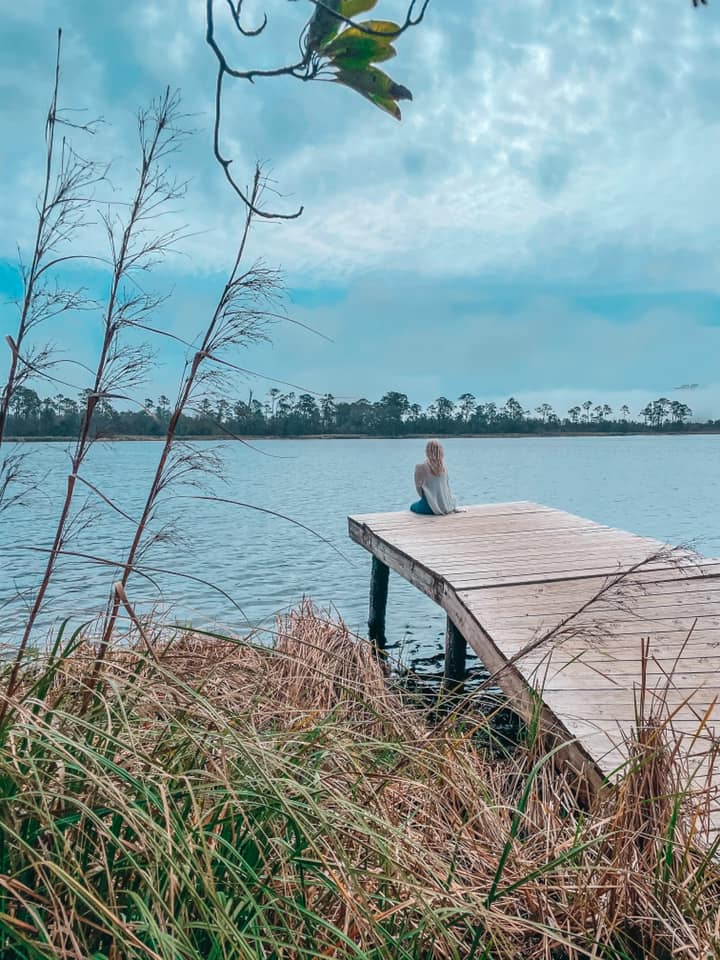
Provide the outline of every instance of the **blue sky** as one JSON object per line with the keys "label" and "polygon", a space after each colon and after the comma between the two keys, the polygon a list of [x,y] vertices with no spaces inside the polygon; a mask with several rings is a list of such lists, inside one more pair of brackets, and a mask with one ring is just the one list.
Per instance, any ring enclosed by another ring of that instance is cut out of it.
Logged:
{"label": "blue sky", "polygon": [[[416,94],[399,124],[345,88],[283,79],[229,87],[225,110],[225,143],[237,170],[250,170],[256,157],[270,162],[286,210],[305,204],[301,220],[257,227],[252,251],[287,272],[291,315],[329,336],[322,340],[290,324],[275,327],[273,345],[256,347],[239,362],[265,375],[338,396],[375,398],[390,388],[423,402],[468,391],[485,400],[518,396],[529,405],[548,399],[561,411],[583,398],[638,407],[659,394],[685,399],[701,416],[720,415],[720,183],[720,4],[694,11],[689,0],[514,0],[513,4],[472,0],[433,0],[424,25],[402,38],[390,72]],[[204,44],[203,0],[127,0],[122,4],[84,0],[1,0],[0,75],[4,132],[0,154],[0,295],[13,295],[16,244],[27,251],[42,165],[42,137],[57,26],[64,27],[63,101],[108,121],[92,142],[78,144],[86,153],[117,158],[110,173],[114,189],[121,192],[133,177],[134,111],[168,84],[180,88],[197,132],[178,162],[178,174],[192,181],[178,217],[194,234],[155,276],[155,288],[174,291],[159,320],[181,336],[193,337],[219,290],[242,216],[209,153],[214,62]],[[294,56],[297,35],[311,7],[305,0],[246,0],[248,21],[267,8],[270,24],[263,39],[234,44],[239,63],[274,64]],[[97,316],[84,314],[47,333],[72,358],[91,364],[99,335]],[[181,356],[160,343],[160,366],[142,394],[173,393]],[[400,0],[378,0],[377,15],[398,16]],[[1,306],[0,332],[13,332],[15,318],[11,307]],[[78,279],[100,293],[106,278],[89,272]],[[236,387],[262,394],[273,384],[260,379]],[[93,227],[84,243],[101,248],[103,235]],[[689,395],[673,389],[688,382],[701,385]]]}

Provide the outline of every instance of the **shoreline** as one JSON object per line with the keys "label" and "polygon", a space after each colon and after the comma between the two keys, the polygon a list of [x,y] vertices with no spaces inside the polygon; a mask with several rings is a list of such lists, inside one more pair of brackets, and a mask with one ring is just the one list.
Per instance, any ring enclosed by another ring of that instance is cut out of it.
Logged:
{"label": "shoreline", "polygon": [[[380,435],[353,433],[275,435],[271,434],[253,435],[239,434],[234,436],[220,435],[187,435],[175,439],[197,442],[238,442],[249,443],[258,441],[339,440],[409,440],[426,439],[432,435],[442,440],[465,439],[520,439],[577,438],[688,436],[709,436],[720,435],[720,428],[712,427],[708,429],[644,431],[631,430],[625,431],[562,431],[457,433],[450,434],[432,433],[384,434]],[[8,436],[6,441],[14,443],[64,443],[75,441],[75,436]],[[108,443],[121,442],[163,442],[166,436],[126,435],[108,437],[97,437],[97,442]]]}

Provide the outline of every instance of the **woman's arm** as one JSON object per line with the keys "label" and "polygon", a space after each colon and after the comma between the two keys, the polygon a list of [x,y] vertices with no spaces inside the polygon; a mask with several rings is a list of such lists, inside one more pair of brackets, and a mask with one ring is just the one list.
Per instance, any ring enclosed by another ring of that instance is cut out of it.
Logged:
{"label": "woman's arm", "polygon": [[419,464],[415,466],[414,480],[418,496],[423,497],[423,492],[422,485],[425,473],[423,464]]}

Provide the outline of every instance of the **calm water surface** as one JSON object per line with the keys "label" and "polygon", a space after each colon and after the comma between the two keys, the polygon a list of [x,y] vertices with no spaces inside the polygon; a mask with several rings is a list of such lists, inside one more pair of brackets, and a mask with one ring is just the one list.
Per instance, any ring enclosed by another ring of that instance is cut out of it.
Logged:
{"label": "calm water surface", "polygon": [[[273,615],[307,595],[321,605],[334,606],[355,629],[363,630],[367,614],[369,556],[347,538],[347,514],[404,509],[414,497],[413,466],[423,456],[421,440],[258,441],[260,453],[235,442],[224,447],[225,479],[205,481],[214,494],[292,516],[331,542],[332,547],[283,519],[229,504],[189,499],[200,491],[181,489],[166,500],[154,528],[175,519],[181,541],[158,542],[143,560],[147,567],[172,569],[213,583],[233,599],[198,582],[148,570],[154,582],[136,576],[130,583],[132,599],[145,610],[154,603],[175,620],[236,632],[250,624],[273,623]],[[676,437],[456,439],[445,442],[451,482],[461,504],[529,499],[675,544],[690,543],[707,556],[720,552],[720,436]],[[7,643],[21,624],[24,606],[37,583],[44,556],[25,547],[50,545],[68,464],[64,444],[26,444],[42,490],[29,507],[0,514],[0,628]],[[94,447],[84,475],[130,515],[138,513],[161,447],[152,442],[124,442]],[[102,610],[112,579],[111,568],[87,560],[63,558],[44,613],[42,632],[70,615],[78,623]],[[399,578],[391,578],[387,638],[403,647],[406,659],[433,656],[441,642],[445,621],[438,607]],[[115,561],[124,557],[132,530],[130,523],[86,491],[88,507],[68,549]]]}

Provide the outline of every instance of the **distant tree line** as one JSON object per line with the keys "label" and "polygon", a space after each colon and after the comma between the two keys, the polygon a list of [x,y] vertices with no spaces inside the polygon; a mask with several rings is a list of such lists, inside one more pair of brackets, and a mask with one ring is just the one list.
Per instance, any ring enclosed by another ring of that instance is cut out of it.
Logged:
{"label": "distant tree line", "polygon": [[[383,436],[428,435],[583,433],[682,431],[691,432],[720,429],[720,421],[691,422],[692,411],[685,403],[661,397],[634,414],[626,404],[615,412],[606,404],[595,404],[590,400],[571,408],[561,417],[548,402],[530,411],[512,396],[503,404],[478,402],[471,393],[464,393],[455,401],[441,396],[426,407],[410,402],[406,395],[392,390],[375,403],[366,399],[336,400],[330,393],[319,397],[306,393],[283,393],[274,387],[261,402],[250,394],[247,400],[206,399],[180,420],[179,431],[182,436],[302,436],[328,434]],[[62,395],[42,398],[32,389],[22,388],[13,396],[7,432],[14,437],[70,438],[76,434],[87,397],[83,393],[76,399]],[[164,436],[171,410],[170,400],[162,395],[156,399],[147,398],[137,410],[117,410],[106,400],[99,402],[95,418],[97,435],[108,437],[133,436],[145,437]]]}

